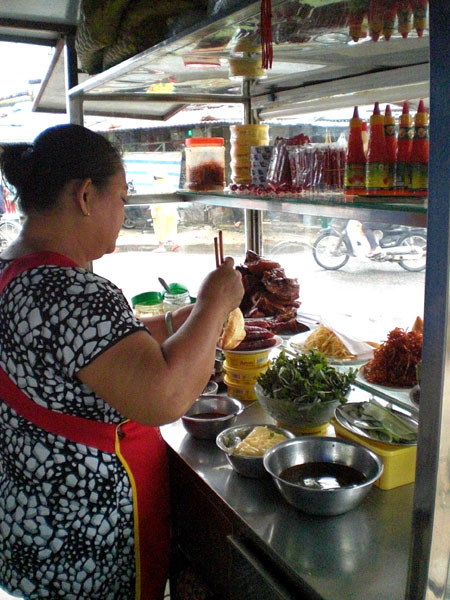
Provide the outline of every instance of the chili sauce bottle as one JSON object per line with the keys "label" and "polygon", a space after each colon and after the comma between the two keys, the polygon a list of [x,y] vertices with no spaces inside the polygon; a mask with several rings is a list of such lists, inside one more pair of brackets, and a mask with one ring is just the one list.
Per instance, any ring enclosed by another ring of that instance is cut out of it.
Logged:
{"label": "chili sauce bottle", "polygon": [[397,3],[398,32],[402,35],[402,38],[406,39],[411,31],[412,27],[412,10],[410,0],[398,0]]}
{"label": "chili sauce bottle", "polygon": [[391,188],[393,188],[394,182],[395,165],[396,161],[397,143],[395,124],[395,118],[392,114],[390,105],[386,105],[384,120],[384,129],[386,149],[386,154],[389,171],[389,177]]}
{"label": "chili sauce bottle", "polygon": [[389,164],[387,158],[385,137],[384,130],[384,117],[380,112],[379,104],[377,101],[374,106],[374,110],[370,120],[369,142],[367,155],[365,185],[367,194],[376,194],[380,192],[384,192],[392,188],[392,182],[389,171]]}
{"label": "chili sauce bottle", "polygon": [[349,194],[354,194],[363,193],[365,186],[365,177],[366,161],[363,144],[362,133],[362,121],[359,117],[358,108],[359,107],[355,106],[353,116],[350,122],[350,130],[347,148],[344,173],[344,193]]}
{"label": "chili sauce bottle", "polygon": [[383,29],[384,13],[384,6],[382,0],[371,0],[370,5],[368,16],[369,30],[369,34],[372,39],[372,41],[377,42],[381,34]]}
{"label": "chili sauce bottle", "polygon": [[382,32],[384,37],[386,41],[389,41],[391,37],[395,32],[395,22],[397,14],[397,10],[396,3],[389,1],[385,4],[383,18],[383,27]]}
{"label": "chili sauce bottle", "polygon": [[366,121],[362,121],[362,136],[364,152],[365,156],[367,156],[368,146],[369,137],[368,130],[368,126]]}
{"label": "chili sauce bottle", "polygon": [[409,112],[409,105],[404,101],[402,113],[399,120],[398,136],[397,141],[397,150],[394,181],[394,189],[399,192],[407,190],[409,186],[410,176],[410,163],[413,135],[413,123],[412,118]]}
{"label": "chili sauce bottle", "polygon": [[410,160],[411,173],[409,185],[409,190],[416,192],[426,192],[428,188],[428,170],[429,142],[428,127],[429,117],[425,109],[423,100],[420,100],[414,122],[414,135],[412,145]]}
{"label": "chili sauce bottle", "polygon": [[413,11],[413,26],[417,33],[418,37],[422,37],[426,24],[427,12],[428,0],[409,0]]}
{"label": "chili sauce bottle", "polygon": [[350,0],[348,12],[349,34],[353,41],[356,42],[361,38],[366,37],[366,33],[364,25],[364,22],[367,18],[367,14],[369,10],[370,0]]}

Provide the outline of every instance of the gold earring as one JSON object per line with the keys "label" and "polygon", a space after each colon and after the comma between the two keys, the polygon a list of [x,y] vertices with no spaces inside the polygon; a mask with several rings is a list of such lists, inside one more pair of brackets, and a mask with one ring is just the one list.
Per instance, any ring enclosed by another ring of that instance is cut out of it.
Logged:
{"label": "gold earring", "polygon": [[89,217],[91,214],[92,213],[88,212],[84,214],[84,216]]}

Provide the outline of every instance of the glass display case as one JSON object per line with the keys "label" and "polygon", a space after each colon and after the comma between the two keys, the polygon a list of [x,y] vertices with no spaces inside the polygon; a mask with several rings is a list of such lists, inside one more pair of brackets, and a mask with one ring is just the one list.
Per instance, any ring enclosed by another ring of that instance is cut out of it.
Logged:
{"label": "glass display case", "polygon": [[[268,214],[302,215],[312,219],[352,219],[427,228],[427,265],[424,286],[425,293],[423,361],[421,385],[419,436],[408,581],[404,596],[410,600],[449,599],[450,591],[448,580],[450,549],[450,444],[447,432],[450,425],[450,378],[447,366],[450,359],[447,319],[449,313],[448,278],[450,211],[450,154],[446,150],[450,136],[450,116],[448,111],[450,50],[446,34],[450,29],[450,7],[441,0],[430,4],[429,25],[403,30],[396,28],[376,41],[372,29],[365,38],[352,6],[358,3],[335,0],[272,0],[273,67],[264,71],[252,71],[255,55],[260,61],[260,2],[241,2],[238,10],[224,11],[180,35],[167,40],[69,90],[72,122],[83,122],[83,111],[104,105],[110,112],[127,105],[135,115],[145,114],[152,105],[157,113],[166,114],[185,104],[212,102],[239,102],[244,105],[247,123],[279,121],[297,115],[377,102],[392,103],[426,98],[430,108],[430,152],[428,197],[423,199],[388,197],[374,199],[361,196],[349,198],[342,193],[324,194],[286,194],[268,197],[247,193],[195,193],[182,190],[174,196],[162,198],[143,196],[141,202],[202,202],[212,206],[245,209],[246,247],[261,253],[270,226],[262,223]],[[170,81],[172,85],[170,93],[153,92],[152,85]]]}

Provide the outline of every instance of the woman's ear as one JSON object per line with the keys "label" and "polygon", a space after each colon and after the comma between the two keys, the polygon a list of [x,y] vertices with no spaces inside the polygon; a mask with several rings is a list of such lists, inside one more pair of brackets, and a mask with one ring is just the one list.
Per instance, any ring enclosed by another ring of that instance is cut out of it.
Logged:
{"label": "woman's ear", "polygon": [[79,208],[84,216],[90,216],[92,200],[93,190],[92,180],[88,177],[87,179],[79,180],[75,190],[75,199],[77,207]]}

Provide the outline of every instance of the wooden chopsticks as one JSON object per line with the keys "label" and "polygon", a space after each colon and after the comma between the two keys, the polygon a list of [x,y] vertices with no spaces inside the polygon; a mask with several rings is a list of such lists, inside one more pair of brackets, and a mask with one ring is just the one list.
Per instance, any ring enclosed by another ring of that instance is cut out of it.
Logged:
{"label": "wooden chopsticks", "polygon": [[222,231],[218,231],[218,238],[214,236],[215,257],[216,263],[216,267],[218,267],[224,262],[223,245],[223,236]]}

